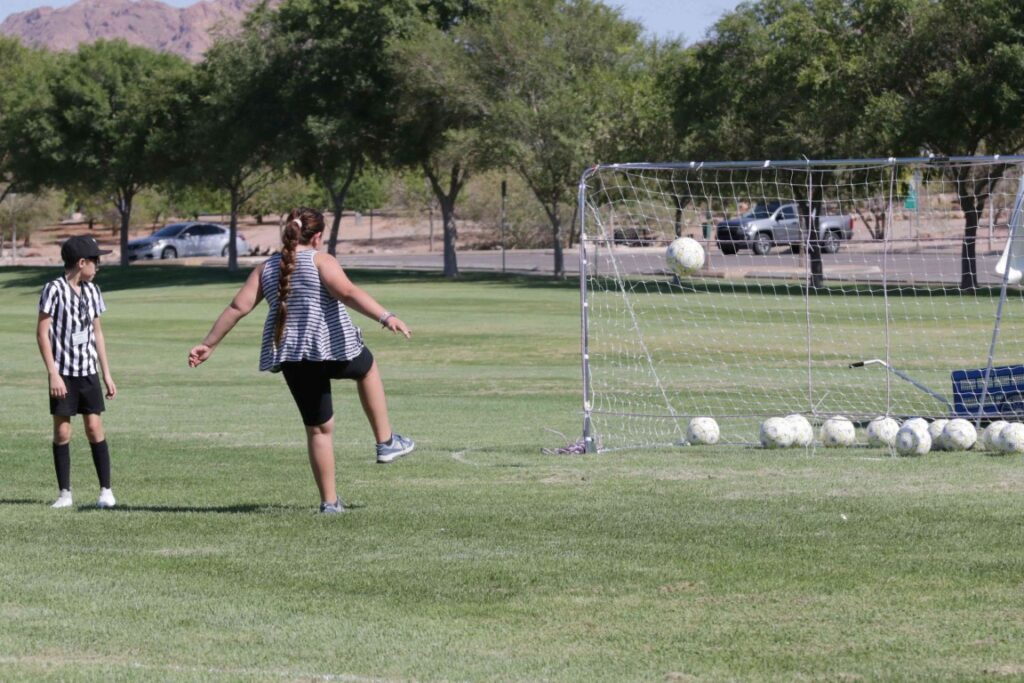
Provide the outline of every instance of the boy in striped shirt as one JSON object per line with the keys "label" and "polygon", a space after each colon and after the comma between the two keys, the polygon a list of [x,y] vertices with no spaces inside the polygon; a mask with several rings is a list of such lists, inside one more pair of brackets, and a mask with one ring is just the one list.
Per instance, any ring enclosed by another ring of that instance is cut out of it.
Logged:
{"label": "boy in striped shirt", "polygon": [[99,289],[92,281],[97,273],[100,256],[111,251],[101,250],[93,237],[75,236],[64,242],[61,253],[65,268],[64,275],[46,284],[41,294],[37,327],[37,342],[48,374],[50,409],[53,420],[53,456],[60,494],[52,508],[63,508],[73,505],[70,481],[71,416],[81,413],[100,485],[98,508],[112,508],[116,503],[110,484],[110,455],[104,433],[101,414],[105,408],[96,365],[102,372],[106,398],[115,399],[117,390],[109,371],[103,334],[99,317],[106,309]]}

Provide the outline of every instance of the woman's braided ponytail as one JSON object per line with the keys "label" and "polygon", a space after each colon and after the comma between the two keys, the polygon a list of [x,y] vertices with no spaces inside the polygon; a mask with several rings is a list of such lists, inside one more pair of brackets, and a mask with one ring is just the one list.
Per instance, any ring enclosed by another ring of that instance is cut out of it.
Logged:
{"label": "woman's braided ponytail", "polygon": [[282,232],[283,249],[281,253],[278,298],[278,308],[274,332],[274,345],[279,346],[284,333],[287,314],[287,302],[290,292],[290,280],[296,264],[296,250],[299,245],[308,245],[316,234],[322,232],[324,228],[323,216],[318,212],[307,208],[297,208],[290,212]]}

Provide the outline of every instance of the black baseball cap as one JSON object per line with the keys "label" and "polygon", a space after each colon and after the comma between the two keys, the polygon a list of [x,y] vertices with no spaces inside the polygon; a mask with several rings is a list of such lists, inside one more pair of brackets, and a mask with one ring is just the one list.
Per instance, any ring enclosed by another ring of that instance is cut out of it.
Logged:
{"label": "black baseball cap", "polygon": [[110,254],[112,250],[106,250],[100,249],[98,243],[93,237],[84,235],[78,235],[70,238],[64,242],[61,248],[61,256],[65,264],[74,264],[80,259],[94,259],[106,254]]}

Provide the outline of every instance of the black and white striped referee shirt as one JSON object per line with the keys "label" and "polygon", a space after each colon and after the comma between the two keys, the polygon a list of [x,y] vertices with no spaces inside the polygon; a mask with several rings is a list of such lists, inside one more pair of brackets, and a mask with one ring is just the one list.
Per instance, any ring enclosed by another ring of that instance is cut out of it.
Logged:
{"label": "black and white striped referee shirt", "polygon": [[38,310],[51,318],[49,333],[50,344],[57,370],[61,376],[83,377],[97,374],[97,352],[93,320],[101,315],[106,309],[99,288],[91,282],[82,282],[77,293],[63,276],[48,283],[43,287]]}

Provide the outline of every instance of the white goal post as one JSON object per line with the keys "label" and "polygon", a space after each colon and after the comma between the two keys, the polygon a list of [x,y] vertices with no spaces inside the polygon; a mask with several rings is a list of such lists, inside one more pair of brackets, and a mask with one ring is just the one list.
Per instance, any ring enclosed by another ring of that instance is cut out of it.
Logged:
{"label": "white goal post", "polygon": [[[816,423],[839,414],[862,424],[878,416],[967,417],[979,424],[997,417],[1024,417],[1024,297],[1012,279],[1024,266],[1024,229],[1019,230],[1020,251],[1008,247],[1021,221],[1024,156],[990,157],[735,162],[606,164],[585,171],[578,193],[583,417],[583,437],[588,451],[685,444],[688,421],[706,415],[718,420],[724,443],[757,443],[759,423],[766,417],[801,413]],[[682,235],[698,240],[705,250],[705,265],[691,276],[676,277],[665,262],[666,246]],[[1005,250],[1012,267],[996,267]]]}

